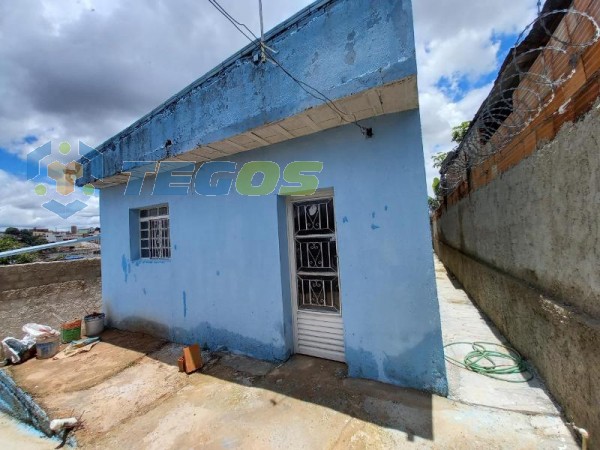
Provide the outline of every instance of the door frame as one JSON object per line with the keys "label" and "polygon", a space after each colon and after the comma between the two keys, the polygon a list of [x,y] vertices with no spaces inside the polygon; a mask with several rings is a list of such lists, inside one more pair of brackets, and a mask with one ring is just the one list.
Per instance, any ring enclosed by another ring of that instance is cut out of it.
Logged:
{"label": "door frame", "polygon": [[338,260],[337,268],[338,276],[338,283],[340,302],[340,313],[317,313],[320,314],[336,314],[343,318],[343,301],[342,288],[339,259],[339,248],[337,218],[335,203],[334,188],[325,188],[316,190],[314,194],[301,196],[288,195],[286,198],[286,215],[287,227],[288,249],[288,257],[290,280],[290,290],[292,317],[292,324],[293,350],[295,354],[298,353],[297,318],[298,305],[297,292],[297,273],[295,253],[294,228],[293,217],[293,203],[298,202],[328,198],[332,198],[334,216],[336,245]]}

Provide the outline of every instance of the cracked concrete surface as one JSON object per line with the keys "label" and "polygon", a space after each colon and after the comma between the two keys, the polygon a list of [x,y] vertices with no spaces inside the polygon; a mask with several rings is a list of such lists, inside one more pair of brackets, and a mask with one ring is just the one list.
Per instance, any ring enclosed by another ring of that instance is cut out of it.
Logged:
{"label": "cracked concrete surface", "polygon": [[[75,434],[79,445],[85,448],[165,449],[170,448],[246,448],[252,449],[305,448],[353,449],[366,448],[457,448],[574,449],[578,446],[539,382],[516,384],[493,380],[449,366],[450,397],[446,398],[366,380],[346,378],[346,366],[340,363],[298,355],[279,366],[231,354],[216,354],[202,373],[187,375],[178,372],[176,361],[182,347],[139,334],[108,330],[91,352],[62,360],[35,360],[11,368],[11,373],[19,385],[31,393],[52,418],[83,414],[86,427]],[[445,340],[501,340],[462,291],[454,286],[439,263],[436,267]]]}

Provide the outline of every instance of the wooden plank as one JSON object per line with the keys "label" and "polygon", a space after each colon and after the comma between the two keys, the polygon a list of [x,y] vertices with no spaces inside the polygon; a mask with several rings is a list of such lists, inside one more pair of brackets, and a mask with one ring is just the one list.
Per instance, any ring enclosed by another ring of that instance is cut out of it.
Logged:
{"label": "wooden plank", "polygon": [[271,127],[279,133],[286,137],[286,138],[291,139],[295,138],[295,136],[282,126],[279,124],[272,124]]}
{"label": "wooden plank", "polygon": [[315,131],[322,131],[322,130],[308,114],[309,113],[305,113],[302,117],[302,118],[308,127],[309,127]]}
{"label": "wooden plank", "polygon": [[237,150],[242,151],[248,150],[249,149],[245,146],[239,144],[231,139],[227,139],[223,141],[227,144],[228,144],[233,147]]}
{"label": "wooden plank", "polygon": [[271,143],[261,137],[257,134],[252,132],[248,132],[247,135],[248,136],[259,143],[264,146],[269,145]]}
{"label": "wooden plank", "polygon": [[384,114],[383,106],[381,100],[379,93],[376,89],[374,89],[367,92],[367,99],[375,115],[380,115]]}

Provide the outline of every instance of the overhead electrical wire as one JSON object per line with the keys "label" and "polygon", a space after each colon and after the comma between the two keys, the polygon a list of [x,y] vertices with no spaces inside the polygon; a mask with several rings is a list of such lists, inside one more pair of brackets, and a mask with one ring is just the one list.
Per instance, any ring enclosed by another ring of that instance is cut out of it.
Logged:
{"label": "overhead electrical wire", "polygon": [[260,40],[252,31],[252,30],[242,23],[238,21],[232,16],[219,4],[217,0],[208,0],[215,8],[218,11],[233,24],[236,29],[250,41],[253,42],[255,41],[247,35],[240,27],[244,28],[253,36],[255,40]]}
{"label": "overhead electrical wire", "polygon": [[[238,21],[230,14],[225,9],[217,0],[208,0],[211,5],[220,13],[245,37],[258,48],[261,50],[261,55],[270,61],[278,67],[305,92],[314,98],[325,103],[343,122],[357,126],[366,137],[372,137],[373,133],[372,128],[366,127],[359,123],[354,114],[342,111],[330,98],[313,86],[301,80],[295,76],[278,61],[273,54],[273,51],[266,46],[263,41],[262,34],[260,38],[247,26],[243,23]],[[354,120],[349,120],[344,116],[351,116]],[[255,39],[253,39],[242,29],[244,29]]]}

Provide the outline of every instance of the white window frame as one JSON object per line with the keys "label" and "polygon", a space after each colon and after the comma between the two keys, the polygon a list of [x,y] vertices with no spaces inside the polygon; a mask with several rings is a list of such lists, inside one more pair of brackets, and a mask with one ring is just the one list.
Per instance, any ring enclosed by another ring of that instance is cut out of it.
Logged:
{"label": "white window frame", "polygon": [[138,242],[140,259],[170,259],[171,255],[170,229],[169,208],[167,204],[153,206],[139,209],[139,237]]}

